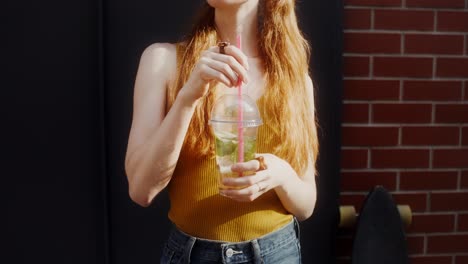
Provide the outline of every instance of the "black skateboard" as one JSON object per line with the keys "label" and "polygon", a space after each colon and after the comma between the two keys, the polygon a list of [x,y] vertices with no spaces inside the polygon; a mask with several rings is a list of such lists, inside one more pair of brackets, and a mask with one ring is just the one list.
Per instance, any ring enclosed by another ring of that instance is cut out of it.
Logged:
{"label": "black skateboard", "polygon": [[352,264],[409,264],[406,237],[400,214],[390,194],[382,186],[377,186],[368,194],[360,213],[354,238],[352,256]]}

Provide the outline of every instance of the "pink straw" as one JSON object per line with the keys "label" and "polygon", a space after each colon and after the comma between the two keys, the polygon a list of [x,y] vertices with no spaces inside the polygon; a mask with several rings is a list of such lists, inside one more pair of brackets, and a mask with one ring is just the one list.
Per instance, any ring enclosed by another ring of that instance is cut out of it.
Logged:
{"label": "pink straw", "polygon": [[[238,90],[238,98],[239,102],[238,109],[238,161],[240,162],[244,162],[244,145],[243,124],[243,116],[242,95],[242,81],[239,79],[237,86]],[[239,33],[236,38],[237,46],[240,49],[242,49],[241,42],[241,36]]]}

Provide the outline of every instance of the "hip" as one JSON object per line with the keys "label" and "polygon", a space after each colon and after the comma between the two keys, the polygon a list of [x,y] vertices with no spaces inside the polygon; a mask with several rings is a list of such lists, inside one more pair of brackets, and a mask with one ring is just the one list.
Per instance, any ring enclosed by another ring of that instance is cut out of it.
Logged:
{"label": "hip", "polygon": [[161,264],[188,263],[261,263],[268,264],[272,263],[279,264],[297,264],[301,263],[301,258],[299,236],[299,224],[296,219],[275,231],[258,238],[247,241],[239,242],[229,242],[203,239],[191,236],[174,227],[164,248],[161,260]]}

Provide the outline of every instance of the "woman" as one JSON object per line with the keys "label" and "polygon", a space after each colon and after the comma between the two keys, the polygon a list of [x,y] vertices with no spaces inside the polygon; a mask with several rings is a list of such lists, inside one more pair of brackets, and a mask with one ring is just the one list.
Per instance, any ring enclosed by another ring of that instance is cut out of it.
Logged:
{"label": "woman", "polygon": [[[308,74],[308,45],[299,31],[294,10],[294,0],[207,0],[191,34],[181,43],[175,45],[156,43],[147,48],[142,55],[135,84],[133,121],[127,150],[126,165],[130,197],[141,206],[147,206],[168,185],[171,204],[169,216],[175,227],[164,249],[161,263],[300,263],[300,249],[296,219],[304,220],[311,216],[316,203],[315,163],[318,152],[312,82]],[[258,104],[265,124],[260,127],[257,142],[258,155],[264,158],[233,165],[232,170],[236,172],[256,171],[255,175],[224,179],[223,184],[231,188],[218,191],[218,173],[214,156],[214,138],[208,123],[210,111],[214,101],[226,89],[235,88],[239,81],[244,82],[249,94]],[[216,44],[222,41],[234,41],[241,25],[242,51],[232,44],[222,49]]]}

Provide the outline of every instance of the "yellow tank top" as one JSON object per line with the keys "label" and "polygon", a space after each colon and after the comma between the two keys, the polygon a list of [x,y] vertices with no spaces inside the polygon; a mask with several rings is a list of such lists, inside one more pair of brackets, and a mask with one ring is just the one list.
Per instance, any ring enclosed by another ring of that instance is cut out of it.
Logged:
{"label": "yellow tank top", "polygon": [[[218,182],[218,171],[215,156],[201,158],[190,155],[183,148],[168,188],[171,206],[168,217],[182,231],[193,236],[206,239],[235,242],[245,241],[260,237],[284,226],[292,220],[292,215],[285,209],[274,190],[269,191],[252,202],[238,202],[219,195]],[[259,127],[257,139],[257,153],[271,153],[281,143],[279,138],[269,125],[265,124]],[[259,108],[262,113],[262,97],[258,102]]]}
{"label": "yellow tank top", "polygon": [[[183,149],[168,189],[171,205],[168,218],[182,231],[193,236],[206,239],[236,242],[250,240],[264,235],[280,228],[292,220],[292,215],[286,211],[273,189],[269,191],[252,202],[238,202],[219,195],[218,182],[218,172],[215,157],[197,158],[185,154]],[[271,153],[274,147],[280,143],[277,137],[272,137],[272,131],[267,125],[260,126],[257,142],[258,153]],[[271,140],[265,140],[268,138],[274,138]]]}

